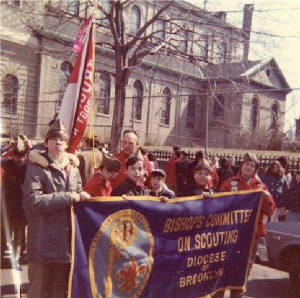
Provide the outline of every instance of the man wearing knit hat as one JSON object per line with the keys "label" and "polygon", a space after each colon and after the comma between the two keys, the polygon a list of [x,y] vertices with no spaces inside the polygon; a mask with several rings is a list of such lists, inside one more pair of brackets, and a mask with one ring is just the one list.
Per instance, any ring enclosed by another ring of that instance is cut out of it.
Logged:
{"label": "man wearing knit hat", "polygon": [[61,298],[66,297],[67,285],[70,267],[71,257],[71,248],[70,241],[71,237],[70,216],[71,203],[89,199],[89,195],[82,191],[80,174],[77,168],[79,162],[75,155],[66,153],[67,143],[67,136],[65,128],[63,124],[60,120],[55,120],[51,125],[45,136],[45,141],[46,151],[40,150],[33,150],[29,153],[27,169],[25,179],[23,186],[23,203],[28,223],[28,239],[27,246],[28,258],[28,276],[29,280],[28,297],[52,297]]}
{"label": "man wearing knit hat", "polygon": [[[226,180],[221,186],[219,190],[222,192],[233,192],[243,190],[261,189],[262,193],[263,200],[260,215],[259,213],[258,226],[256,236],[256,240],[255,244],[251,253],[251,266],[255,260],[258,242],[260,237],[264,237],[266,235],[266,231],[265,226],[263,222],[263,216],[265,215],[271,217],[273,213],[275,208],[275,204],[273,199],[266,186],[257,175],[257,171],[259,166],[259,161],[254,153],[245,153],[243,161],[240,169],[238,173],[234,176]],[[231,290],[231,298],[242,298],[243,290]],[[224,297],[225,291],[220,291],[212,297],[216,298],[220,298]],[[247,273],[249,274],[251,267]]]}

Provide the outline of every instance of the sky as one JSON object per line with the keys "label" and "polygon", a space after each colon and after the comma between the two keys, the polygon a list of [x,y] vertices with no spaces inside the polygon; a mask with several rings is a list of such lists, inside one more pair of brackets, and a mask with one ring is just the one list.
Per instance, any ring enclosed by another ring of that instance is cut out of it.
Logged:
{"label": "sky", "polygon": [[[249,58],[251,60],[265,59],[271,57],[275,58],[285,77],[291,88],[300,88],[300,0],[186,0],[202,8],[205,6],[208,11],[227,11],[227,16],[226,21],[240,28],[242,27],[243,13],[244,4],[254,4],[254,10],[253,14],[251,40]],[[295,119],[300,117],[300,90],[293,90],[287,97],[285,123],[285,132],[295,126]]]}

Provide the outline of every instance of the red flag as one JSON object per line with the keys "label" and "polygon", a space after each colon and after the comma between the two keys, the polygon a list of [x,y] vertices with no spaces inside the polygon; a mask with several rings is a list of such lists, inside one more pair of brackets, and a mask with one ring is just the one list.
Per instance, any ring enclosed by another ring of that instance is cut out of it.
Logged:
{"label": "red flag", "polygon": [[75,42],[73,46],[72,51],[76,53],[79,53],[82,48],[83,45],[85,41],[86,37],[87,34],[86,34],[89,24],[90,26],[91,18],[93,17],[91,17],[85,21],[82,25],[77,35]]}
{"label": "red flag", "polygon": [[57,118],[61,119],[66,127],[69,138],[69,152],[74,152],[79,144],[81,139],[84,134],[88,119],[91,99],[93,92],[94,75],[95,55],[94,30],[94,25],[90,17],[86,33],[85,41],[76,60],[74,68],[66,89],[59,114]]}

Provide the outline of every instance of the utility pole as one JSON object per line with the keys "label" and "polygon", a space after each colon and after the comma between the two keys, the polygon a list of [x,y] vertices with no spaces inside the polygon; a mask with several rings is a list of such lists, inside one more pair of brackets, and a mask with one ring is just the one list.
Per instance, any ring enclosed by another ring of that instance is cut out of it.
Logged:
{"label": "utility pole", "polygon": [[203,7],[204,5],[203,9],[206,10],[206,7],[208,0],[204,0]]}
{"label": "utility pole", "polygon": [[206,110],[205,127],[205,155],[207,155],[208,145],[208,126],[209,110],[209,96],[207,93],[206,100]]}
{"label": "utility pole", "polygon": [[10,106],[10,143],[12,140],[12,120],[13,106],[13,98],[11,95]]}

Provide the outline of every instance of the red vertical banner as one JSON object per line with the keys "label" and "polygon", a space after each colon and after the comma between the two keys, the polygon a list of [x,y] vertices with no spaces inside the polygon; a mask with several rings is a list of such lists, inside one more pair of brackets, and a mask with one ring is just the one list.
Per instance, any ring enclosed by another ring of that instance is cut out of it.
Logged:
{"label": "red vertical banner", "polygon": [[88,121],[90,109],[90,105],[93,94],[94,75],[95,55],[95,26],[92,17],[89,20],[85,34],[84,42],[77,57],[74,68],[66,89],[59,114],[58,118],[61,119],[66,127],[69,138],[69,152],[75,152],[84,134]]}
{"label": "red vertical banner", "polygon": [[79,99],[75,116],[73,128],[69,144],[69,151],[74,153],[84,134],[87,125],[89,114],[91,101],[93,94],[94,77],[95,57],[95,26],[92,22],[91,31],[89,37],[88,43],[87,56],[86,56],[82,82],[79,95]]}

